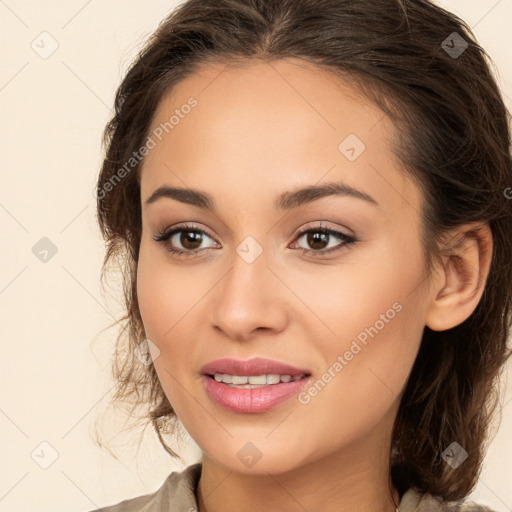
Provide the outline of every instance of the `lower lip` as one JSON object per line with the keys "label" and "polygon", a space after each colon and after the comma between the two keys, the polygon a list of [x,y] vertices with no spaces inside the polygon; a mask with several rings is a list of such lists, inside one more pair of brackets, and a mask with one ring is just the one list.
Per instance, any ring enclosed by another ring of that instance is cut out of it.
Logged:
{"label": "lower lip", "polygon": [[212,400],[225,409],[241,413],[256,413],[265,412],[275,407],[284,401],[297,394],[306,384],[310,380],[311,376],[304,377],[296,381],[268,385],[263,387],[248,389],[227,386],[223,383],[217,381],[209,375],[203,375],[202,377],[206,388],[206,392]]}

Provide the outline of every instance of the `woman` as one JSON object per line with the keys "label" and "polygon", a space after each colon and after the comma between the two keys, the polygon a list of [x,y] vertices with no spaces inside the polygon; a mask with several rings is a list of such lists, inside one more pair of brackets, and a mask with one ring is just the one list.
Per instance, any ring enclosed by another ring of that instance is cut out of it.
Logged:
{"label": "woman", "polygon": [[512,170],[507,112],[484,52],[463,20],[426,0],[188,0],[163,21],[128,72],[117,92],[115,114],[105,130],[106,155],[98,182],[98,220],[108,248],[106,263],[119,260],[125,271],[127,345],[118,345],[114,368],[120,397],[149,405],[149,416],[164,447],[175,457],[163,436],[173,433],[178,419],[202,450],[201,461],[169,476],[157,492],[107,507],[103,511],[234,510],[383,511],[490,510],[475,504],[462,504],[477,482],[489,422],[495,405],[495,382],[509,354],[506,344],[511,315],[512,205],[509,194]]}

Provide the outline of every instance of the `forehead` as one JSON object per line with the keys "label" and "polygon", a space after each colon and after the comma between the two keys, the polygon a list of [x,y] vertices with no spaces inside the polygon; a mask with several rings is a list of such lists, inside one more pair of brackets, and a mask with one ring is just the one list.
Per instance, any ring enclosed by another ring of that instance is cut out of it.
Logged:
{"label": "forehead", "polygon": [[296,59],[266,62],[255,60],[240,65],[208,63],[172,88],[161,100],[151,124],[150,133],[160,133],[156,146],[145,158],[141,179],[142,198],[147,197],[154,188],[166,183],[210,190],[213,195],[220,193],[227,183],[241,193],[254,194],[255,187],[266,188],[273,197],[282,191],[327,180],[342,180],[348,184],[368,191],[382,203],[402,201],[415,193],[392,151],[391,141],[396,132],[391,121],[348,80]]}
{"label": "forehead", "polygon": [[[243,128],[248,126],[259,139],[286,128],[278,142],[282,143],[286,134],[293,143],[300,137],[311,138],[315,135],[326,139],[326,144],[338,139],[347,130],[358,131],[360,136],[368,139],[369,133],[378,124],[383,124],[383,130],[376,131],[377,138],[387,132],[391,133],[394,129],[385,115],[350,81],[302,60],[289,58],[270,62],[253,59],[240,64],[202,63],[198,69],[165,94],[153,117],[151,131],[166,123],[173,112],[188,103],[192,97],[197,100],[198,105],[186,116],[195,120],[200,117],[200,123],[194,123],[194,129],[200,129],[198,135],[209,138],[227,136],[231,139]],[[173,128],[174,139],[187,132],[182,125],[179,131]],[[214,134],[209,127],[215,127]]]}

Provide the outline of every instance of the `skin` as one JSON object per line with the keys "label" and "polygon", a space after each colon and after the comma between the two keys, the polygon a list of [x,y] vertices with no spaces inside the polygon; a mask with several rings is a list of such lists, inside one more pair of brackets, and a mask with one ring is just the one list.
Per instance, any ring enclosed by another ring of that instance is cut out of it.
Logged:
{"label": "skin", "polygon": [[[478,236],[468,237],[453,258],[446,258],[431,275],[426,273],[420,245],[421,192],[405,175],[391,149],[392,122],[349,83],[295,59],[268,62],[253,61],[241,67],[209,63],[169,91],[160,104],[151,125],[154,130],[192,96],[199,102],[146,156],[141,172],[142,232],[137,283],[139,305],[147,337],[161,350],[153,362],[164,390],[180,420],[204,454],[199,487],[207,512],[234,511],[392,511],[400,496],[389,484],[389,455],[392,428],[400,398],[417,353],[425,324],[435,330],[449,329],[465,320],[478,304],[489,267],[493,239],[487,226],[464,226],[460,233],[475,227]],[[200,368],[214,359],[266,357],[309,369],[315,379],[320,378],[365,328],[373,326],[396,302],[402,307],[307,405],[293,397],[266,413],[246,414],[224,410],[208,398],[201,381]],[[282,192],[339,180],[373,197],[379,206],[354,197],[330,195],[288,211],[277,210],[273,203]],[[176,257],[152,238],[164,230],[187,221],[208,233],[200,244],[185,246],[179,234],[173,237],[174,248],[197,251],[197,257]],[[210,194],[216,203],[215,213],[165,197],[146,205],[145,201],[161,185],[197,189]],[[301,228],[316,228],[320,224],[358,239],[348,247],[334,235],[315,245],[306,235],[296,236]],[[356,134],[367,148],[352,162],[337,147],[350,134]],[[263,251],[251,264],[235,251],[248,235],[255,239]],[[236,454],[249,441],[261,452],[260,460],[248,468]],[[341,247],[324,257],[300,251],[327,248]]]}

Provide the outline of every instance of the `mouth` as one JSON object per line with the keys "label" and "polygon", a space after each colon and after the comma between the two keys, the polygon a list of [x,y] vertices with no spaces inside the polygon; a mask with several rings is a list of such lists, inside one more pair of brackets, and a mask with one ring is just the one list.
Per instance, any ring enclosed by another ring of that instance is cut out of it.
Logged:
{"label": "mouth", "polygon": [[227,411],[244,414],[263,413],[275,408],[281,404],[288,401],[303,390],[312,379],[311,374],[307,373],[291,376],[287,374],[268,374],[245,376],[215,373],[203,375],[202,379],[205,391],[211,401]]}
{"label": "mouth", "polygon": [[241,360],[228,358],[213,361],[202,367],[200,371],[205,391],[208,397],[216,404],[229,411],[240,413],[262,413],[276,407],[300,392],[312,378],[311,372],[305,368],[299,368],[279,361],[263,358],[254,358],[250,360]]}
{"label": "mouth", "polygon": [[[299,376],[308,375],[312,375],[308,368],[300,368],[275,360],[257,357],[249,360],[243,360],[227,358],[212,361],[201,368],[199,373],[212,377],[220,382],[227,384],[250,384],[261,385],[276,384],[281,381],[288,382]],[[252,378],[252,382],[246,381],[246,377]],[[267,379],[263,382],[263,376]]]}
{"label": "mouth", "polygon": [[215,373],[213,374],[206,374],[206,376],[215,381],[229,387],[244,389],[255,389],[270,386],[274,386],[285,383],[295,382],[310,377],[311,373],[304,373],[295,375],[283,374],[240,375],[236,375],[221,373]]}

